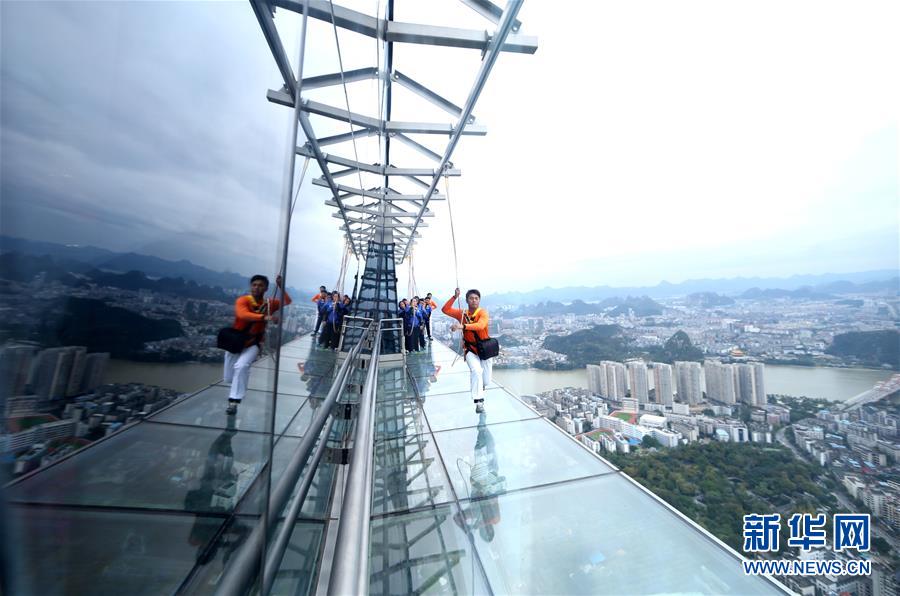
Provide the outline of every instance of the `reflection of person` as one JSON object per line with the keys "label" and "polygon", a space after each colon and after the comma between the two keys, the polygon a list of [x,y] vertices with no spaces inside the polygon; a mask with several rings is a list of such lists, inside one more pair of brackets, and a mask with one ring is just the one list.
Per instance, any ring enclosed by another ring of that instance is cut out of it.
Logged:
{"label": "reflection of person", "polygon": [[469,504],[454,516],[454,521],[464,529],[477,530],[482,539],[490,543],[494,537],[494,526],[500,522],[501,516],[497,497],[505,492],[505,476],[499,476],[499,469],[493,436],[487,426],[485,414],[480,414],[473,461],[469,474],[469,483],[471,490]]}
{"label": "reflection of person", "polygon": [[[250,336],[243,350],[238,354],[225,351],[224,368],[224,383],[231,383],[227,412],[230,416],[236,413],[238,405],[246,394],[250,371],[250,366],[257,357],[265,337],[266,323],[275,319],[273,314],[281,308],[282,303],[278,298],[264,299],[269,283],[268,277],[261,275],[254,275],[250,282],[250,293],[238,298],[235,303],[235,316],[233,328],[247,332]],[[276,277],[276,286],[283,293],[284,305],[291,304],[291,299],[282,286],[282,279],[280,275]]]}
{"label": "reflection of person", "polygon": [[443,306],[442,312],[458,321],[451,326],[451,331],[462,330],[465,347],[465,354],[464,358],[470,370],[471,395],[476,407],[476,413],[484,413],[484,390],[491,383],[492,363],[491,359],[483,360],[479,357],[476,344],[477,339],[485,340],[489,337],[488,327],[489,319],[487,310],[480,308],[481,293],[473,288],[466,293],[466,302],[468,307],[465,311],[453,308],[453,302],[459,297],[460,291],[457,287],[454,294]]}
{"label": "reflection of person", "polygon": [[[234,456],[232,446],[232,439],[237,432],[234,417],[228,416],[225,430],[213,441],[208,451],[198,487],[187,492],[184,503],[185,510],[199,514],[212,512],[223,513],[231,513],[237,500],[237,475],[234,470]],[[189,543],[199,548],[198,556],[203,554],[209,541],[210,541],[219,528],[214,524],[210,524],[208,516],[198,515],[189,535]],[[206,558],[211,558],[212,553],[206,553]]]}

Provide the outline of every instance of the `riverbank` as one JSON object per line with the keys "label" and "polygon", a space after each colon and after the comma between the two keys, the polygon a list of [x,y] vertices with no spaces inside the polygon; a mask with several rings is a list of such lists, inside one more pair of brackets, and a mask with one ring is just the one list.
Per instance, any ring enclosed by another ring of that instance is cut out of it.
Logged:
{"label": "riverbank", "polygon": [[[765,369],[765,393],[845,401],[871,389],[876,383],[890,377],[893,371],[861,368],[813,367],[777,365],[767,365]],[[111,360],[104,379],[105,383],[118,383],[137,382],[164,387],[181,392],[194,391],[220,379],[222,375],[222,365],[218,363],[204,363],[192,362],[168,364],[119,360]],[[560,370],[544,370],[532,368],[498,368],[493,371],[497,381],[519,395],[533,394],[569,386],[588,388],[586,369]]]}

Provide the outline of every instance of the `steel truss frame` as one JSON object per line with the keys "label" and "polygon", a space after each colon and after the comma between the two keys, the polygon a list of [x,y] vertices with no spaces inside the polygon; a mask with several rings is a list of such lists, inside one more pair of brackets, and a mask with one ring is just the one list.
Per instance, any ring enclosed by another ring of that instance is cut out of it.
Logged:
{"label": "steel truss frame", "polygon": [[[367,244],[379,229],[392,229],[395,247],[394,262],[402,263],[419,234],[419,228],[428,226],[422,219],[434,216],[428,205],[432,201],[446,199],[436,191],[441,176],[460,176],[461,172],[453,167],[450,159],[462,135],[483,135],[488,132],[476,119],[473,109],[499,54],[505,52],[533,54],[537,48],[537,38],[518,34],[521,24],[516,18],[523,0],[510,0],[504,10],[487,0],[460,0],[466,5],[498,26],[495,32],[400,22],[393,19],[392,1],[387,3],[385,15],[372,16],[323,0],[249,0],[283,79],[283,88],[267,92],[269,102],[294,108],[297,96],[301,105],[295,112],[307,141],[296,147],[293,166],[298,155],[314,159],[322,173],[312,184],[328,188],[332,196],[325,204],[336,209],[334,216],[343,221],[340,227],[357,259],[365,256]],[[377,39],[383,46],[381,65],[298,79],[285,50],[274,22],[275,8],[292,11],[355,33]],[[393,43],[419,44],[477,50],[482,53],[481,65],[465,102],[459,105],[435,92],[411,76],[393,67]],[[377,119],[303,97],[306,91],[363,80],[379,80],[380,97],[387,98]],[[414,93],[447,113],[455,120],[454,124],[393,120],[391,112],[391,89],[395,83]],[[345,149],[354,139],[380,136],[380,162],[372,164],[325,152],[322,148],[335,145]],[[392,163],[390,152],[391,139],[403,143],[436,163],[434,168],[405,168]],[[340,134],[318,137],[310,121],[311,114],[346,123],[350,130]],[[381,187],[366,189],[337,183],[336,179],[356,172],[379,175],[384,181]],[[437,153],[416,139],[420,135],[447,135],[449,139],[443,153]],[[391,178],[408,180],[421,190],[421,194],[401,194],[390,187]]]}

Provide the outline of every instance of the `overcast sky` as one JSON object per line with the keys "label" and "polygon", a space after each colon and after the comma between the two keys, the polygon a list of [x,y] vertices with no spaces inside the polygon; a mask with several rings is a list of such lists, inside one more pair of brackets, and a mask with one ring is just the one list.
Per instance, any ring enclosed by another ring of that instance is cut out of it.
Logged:
{"label": "overcast sky", "polygon": [[[461,284],[490,292],[567,285],[639,285],[701,277],[768,276],[899,268],[900,240],[898,185],[898,109],[900,93],[896,2],[571,2],[528,0],[520,14],[524,33],[540,38],[535,56],[502,54],[474,112],[489,135],[463,138],[452,160],[464,175],[450,182]],[[275,269],[289,109],[266,102],[266,89],[281,87],[280,77],[248,2],[34,2],[0,2],[2,81],[0,89],[0,211],[2,234],[157,255],[247,274]],[[302,189],[293,225],[289,280],[294,286],[332,285],[337,277],[343,242],[325,190],[308,182],[321,173],[313,163]],[[462,105],[479,66],[480,52],[396,44],[395,67]],[[444,294],[455,285],[447,204],[433,203],[435,213],[413,253],[419,290]],[[484,30],[494,27],[458,1],[397,2],[396,19]],[[311,20],[306,76],[337,71],[337,57],[332,26]],[[448,122],[450,117],[400,89],[395,89],[394,119]],[[340,35],[345,70],[376,64],[376,42],[344,31]],[[375,82],[350,84],[352,111],[377,115]],[[296,64],[298,17],[280,9],[275,18]],[[397,147],[391,159],[396,166],[432,167],[415,153]],[[312,98],[343,108],[344,95],[339,87],[309,93]],[[348,124],[312,117],[318,135],[346,132]],[[378,161],[375,139],[358,145],[361,161]],[[353,8],[375,14],[378,2],[349,2]],[[351,144],[328,149],[353,159]],[[407,268],[400,267],[400,294],[406,293]],[[425,141],[441,152],[447,138]]]}

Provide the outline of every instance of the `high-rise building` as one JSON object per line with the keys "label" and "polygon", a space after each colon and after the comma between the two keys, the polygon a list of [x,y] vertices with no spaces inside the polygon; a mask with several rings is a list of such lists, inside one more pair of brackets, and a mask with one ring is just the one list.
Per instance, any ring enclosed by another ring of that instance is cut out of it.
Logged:
{"label": "high-rise building", "polygon": [[638,400],[639,403],[649,403],[649,389],[648,374],[646,364],[641,361],[632,361],[627,363],[627,370],[629,377],[631,388],[631,397]]}
{"label": "high-rise building", "polygon": [[764,378],[764,365],[761,363],[753,363],[749,364],[736,364],[734,376],[735,384],[735,393],[740,399],[741,403],[751,406],[760,407],[764,407],[767,402],[765,391]]}
{"label": "high-rise building", "polygon": [[76,346],[69,348],[73,355],[72,360],[72,365],[65,394],[68,397],[74,396],[80,394],[82,389],[87,353],[86,347]]}
{"label": "high-rise building", "polygon": [[607,390],[608,394],[606,397],[613,399],[620,399],[626,397],[626,383],[627,373],[625,365],[622,363],[610,361],[604,361],[600,364],[605,370],[607,382]]}
{"label": "high-rise building", "polygon": [[714,400],[727,404],[734,404],[736,400],[733,367],[731,365],[712,360],[707,360],[703,366],[706,385],[707,397]]}
{"label": "high-rise building", "polygon": [[33,393],[42,399],[52,399],[65,397],[74,358],[74,352],[65,347],[45,349],[37,355],[32,366],[29,383],[33,389]]}
{"label": "high-rise building", "polygon": [[755,397],[755,403],[757,407],[765,407],[767,404],[767,395],[765,390],[764,373],[764,363],[755,362],[750,364],[753,370]]}
{"label": "high-rise building", "polygon": [[24,394],[36,348],[25,345],[10,345],[0,349],[0,399],[16,396]]}
{"label": "high-rise building", "polygon": [[673,400],[674,388],[673,381],[672,366],[665,363],[653,363],[653,369],[656,397],[657,402],[668,406],[672,406]]}
{"label": "high-rise building", "polygon": [[702,386],[701,367],[698,362],[675,361],[676,388],[679,400],[683,403],[694,405],[702,402]]}
{"label": "high-rise building", "polygon": [[587,365],[588,387],[591,393],[604,397],[608,397],[608,390],[607,379],[605,369],[602,365],[591,365]]}
{"label": "high-rise building", "polygon": [[103,381],[108,363],[110,358],[110,353],[95,353],[87,354],[85,364],[82,384],[81,389],[82,392],[89,392],[97,388]]}

